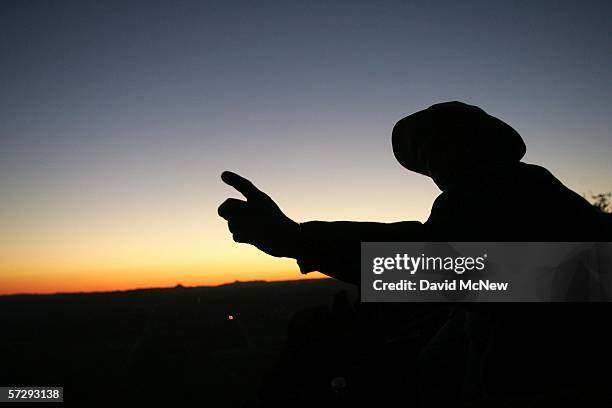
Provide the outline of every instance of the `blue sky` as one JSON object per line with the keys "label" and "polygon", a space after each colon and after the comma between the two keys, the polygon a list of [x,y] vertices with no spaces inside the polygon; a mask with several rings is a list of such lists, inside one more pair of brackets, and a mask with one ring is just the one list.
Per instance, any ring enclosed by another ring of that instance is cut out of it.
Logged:
{"label": "blue sky", "polygon": [[[257,253],[233,244],[215,208],[231,191],[219,182],[219,175],[225,168],[239,172],[269,192],[294,219],[367,219],[376,220],[425,219],[437,190],[430,180],[402,169],[392,156],[389,133],[397,119],[440,101],[459,100],[479,106],[515,127],[528,143],[525,161],[544,165],[577,193],[610,191],[612,131],[612,7],[609,2],[403,2],[313,1],[306,2],[162,1],[6,1],[0,5],[2,63],[0,67],[0,192],[0,243],[4,243],[4,276],[45,276],[43,269],[67,268],[83,274],[111,251],[117,269],[169,248],[160,265],[181,265],[181,259],[191,259],[190,268],[202,270],[238,259],[256,259]],[[78,242],[82,256],[74,256],[73,242]]]}

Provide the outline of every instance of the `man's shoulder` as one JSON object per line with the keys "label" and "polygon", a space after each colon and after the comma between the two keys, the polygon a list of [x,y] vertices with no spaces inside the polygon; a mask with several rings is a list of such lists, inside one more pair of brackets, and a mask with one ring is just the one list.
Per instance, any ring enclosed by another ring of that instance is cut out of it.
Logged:
{"label": "man's shoulder", "polygon": [[516,167],[516,169],[520,176],[528,177],[538,179],[542,181],[547,181],[562,184],[549,170],[542,166],[534,164],[519,162]]}
{"label": "man's shoulder", "polygon": [[477,179],[471,184],[457,186],[441,193],[434,202],[432,211],[448,210],[456,207],[468,210],[472,208],[480,210],[484,207],[489,209],[504,210],[521,208],[528,203],[533,207],[535,201],[542,203],[557,203],[565,201],[575,201],[577,194],[568,188],[547,169],[538,165],[519,162],[514,165],[505,166],[494,169],[489,173]]}

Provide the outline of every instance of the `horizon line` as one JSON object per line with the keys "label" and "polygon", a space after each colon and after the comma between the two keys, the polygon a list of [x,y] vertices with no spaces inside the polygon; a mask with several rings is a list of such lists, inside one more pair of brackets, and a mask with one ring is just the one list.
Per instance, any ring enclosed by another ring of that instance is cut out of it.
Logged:
{"label": "horizon line", "polygon": [[245,280],[247,281],[236,280],[231,282],[227,282],[215,285],[202,285],[188,286],[178,283],[174,286],[143,287],[126,289],[105,290],[95,291],[54,292],[44,293],[29,292],[21,293],[0,293],[0,298],[15,296],[46,296],[69,295],[96,294],[111,294],[151,290],[163,290],[186,289],[211,288],[216,288],[238,284],[259,283],[284,283],[310,281],[333,280],[332,278],[326,277],[315,277],[311,278],[269,280],[261,279]]}

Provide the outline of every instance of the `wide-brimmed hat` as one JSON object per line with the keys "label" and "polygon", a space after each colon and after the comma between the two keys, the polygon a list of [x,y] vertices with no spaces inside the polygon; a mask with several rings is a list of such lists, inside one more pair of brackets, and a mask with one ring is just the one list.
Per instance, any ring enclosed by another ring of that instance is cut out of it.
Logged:
{"label": "wide-brimmed hat", "polygon": [[435,104],[426,109],[412,114],[398,121],[392,131],[392,143],[395,156],[402,166],[410,170],[426,175],[430,174],[430,159],[436,153],[436,149],[452,150],[453,154],[460,155],[470,152],[469,160],[494,161],[520,161],[526,151],[525,143],[519,134],[510,126],[501,120],[488,114],[483,110],[476,106],[454,101]]}

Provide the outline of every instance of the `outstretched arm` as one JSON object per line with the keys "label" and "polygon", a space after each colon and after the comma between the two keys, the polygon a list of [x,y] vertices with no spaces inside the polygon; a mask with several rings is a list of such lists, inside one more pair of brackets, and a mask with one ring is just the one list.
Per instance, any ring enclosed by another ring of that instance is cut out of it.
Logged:
{"label": "outstretched arm", "polygon": [[360,222],[340,221],[332,222],[312,221],[300,224],[300,232],[301,248],[296,258],[302,273],[318,271],[337,279],[358,285],[360,281],[360,260],[361,242],[425,241],[423,224],[417,221],[411,221],[391,223]]}
{"label": "outstretched arm", "polygon": [[382,241],[425,241],[423,224],[415,221],[393,223],[353,222],[346,221],[330,222],[314,221],[298,224],[285,215],[275,202],[266,194],[259,190],[248,180],[234,173],[225,172],[221,175],[223,181],[237,190],[245,196],[246,200],[228,198],[218,209],[219,215],[228,221],[228,226],[233,235],[233,241],[252,244],[264,252],[277,257],[288,257],[296,259],[302,273],[318,271],[337,279],[356,284],[360,282],[360,243]]}

